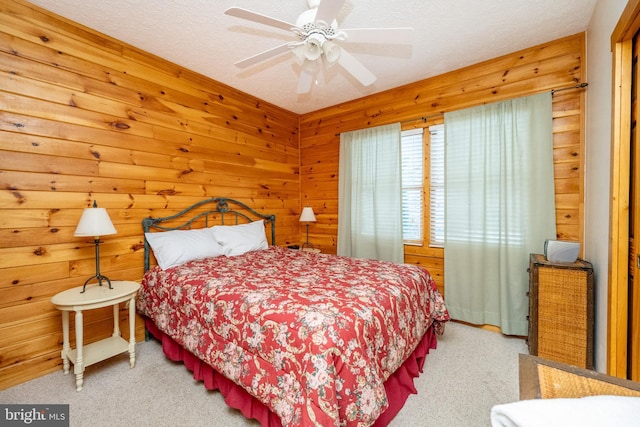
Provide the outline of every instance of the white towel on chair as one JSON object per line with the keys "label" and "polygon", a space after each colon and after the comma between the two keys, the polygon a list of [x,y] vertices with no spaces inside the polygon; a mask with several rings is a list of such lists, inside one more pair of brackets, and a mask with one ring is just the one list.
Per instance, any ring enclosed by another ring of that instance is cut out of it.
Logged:
{"label": "white towel on chair", "polygon": [[579,398],[533,399],[498,405],[494,406],[491,410],[491,422],[493,427],[609,427],[640,427],[640,397],[630,397],[601,395]]}

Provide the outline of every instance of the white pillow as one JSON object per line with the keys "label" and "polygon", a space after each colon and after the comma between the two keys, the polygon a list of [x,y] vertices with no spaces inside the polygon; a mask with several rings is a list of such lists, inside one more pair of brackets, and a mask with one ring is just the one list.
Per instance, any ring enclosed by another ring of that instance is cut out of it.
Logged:
{"label": "white pillow", "polygon": [[231,226],[216,226],[212,227],[214,237],[223,248],[224,254],[228,256],[233,256],[240,255],[247,252],[256,250],[267,249],[268,245],[263,220],[259,220],[250,223]]}
{"label": "white pillow", "polygon": [[146,238],[153,250],[154,254],[159,266],[164,270],[187,262],[193,260],[219,256],[224,254],[222,248],[215,239],[210,228],[186,230],[175,230],[163,232],[145,233]]}

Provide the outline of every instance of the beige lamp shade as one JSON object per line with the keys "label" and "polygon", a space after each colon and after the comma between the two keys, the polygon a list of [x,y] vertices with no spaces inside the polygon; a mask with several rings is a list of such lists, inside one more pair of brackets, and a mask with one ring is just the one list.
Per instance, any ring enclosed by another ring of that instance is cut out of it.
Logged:
{"label": "beige lamp shade", "polygon": [[299,221],[302,222],[316,222],[316,218],[313,209],[310,207],[304,207],[301,214]]}
{"label": "beige lamp shade", "polygon": [[81,237],[88,236],[95,236],[93,237],[116,234],[117,232],[111,221],[109,216],[105,208],[98,208],[94,202],[94,207],[89,208],[85,208],[73,236]]}

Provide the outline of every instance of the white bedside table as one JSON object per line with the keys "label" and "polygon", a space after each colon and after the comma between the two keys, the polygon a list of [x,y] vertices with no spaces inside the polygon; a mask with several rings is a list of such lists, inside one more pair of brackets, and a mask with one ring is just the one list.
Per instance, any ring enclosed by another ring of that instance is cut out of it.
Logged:
{"label": "white bedside table", "polygon": [[[64,374],[69,374],[70,363],[74,363],[74,372],[76,376],[76,391],[82,390],[83,382],[83,375],[85,367],[121,353],[128,351],[130,356],[130,367],[133,368],[135,364],[135,296],[141,284],[130,281],[111,281],[112,290],[106,282],[101,286],[94,284],[88,285],[85,292],[81,294],[82,286],[66,290],[57,294],[51,298],[51,302],[62,312],[63,340],[62,354]],[[83,310],[87,310],[99,308],[113,305],[114,329],[112,336],[83,347]],[[129,316],[130,338],[128,342],[121,337],[119,326],[119,302],[129,301]],[[69,338],[69,314],[72,310],[75,314],[76,350],[71,349]]]}

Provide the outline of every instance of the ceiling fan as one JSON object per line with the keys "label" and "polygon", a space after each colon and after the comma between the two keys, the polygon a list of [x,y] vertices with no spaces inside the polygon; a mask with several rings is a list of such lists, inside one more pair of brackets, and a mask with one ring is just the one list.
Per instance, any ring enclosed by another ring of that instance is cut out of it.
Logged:
{"label": "ceiling fan", "polygon": [[346,0],[308,0],[309,9],[301,13],[294,24],[234,6],[226,10],[224,14],[288,31],[293,34],[295,41],[285,43],[252,56],[235,63],[239,68],[245,68],[276,56],[288,51],[292,51],[302,66],[297,90],[300,94],[309,92],[320,64],[324,62],[328,64],[338,63],[364,86],[368,86],[376,80],[376,76],[338,44],[342,42],[410,44],[413,37],[413,29],[408,27],[388,28],[339,29],[336,18]]}

